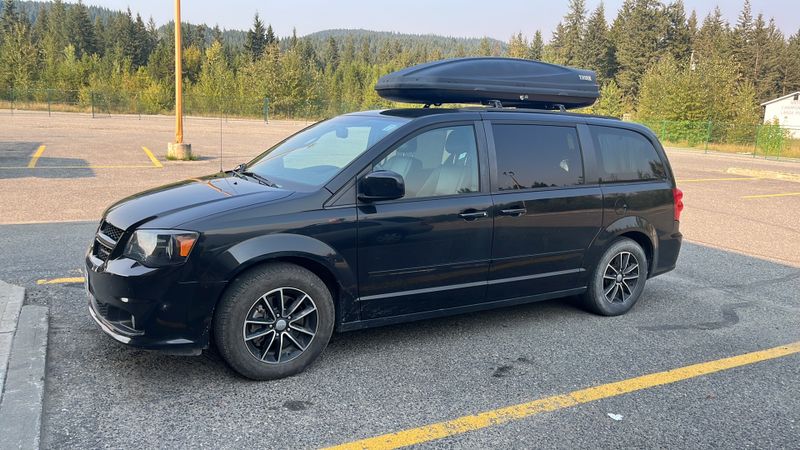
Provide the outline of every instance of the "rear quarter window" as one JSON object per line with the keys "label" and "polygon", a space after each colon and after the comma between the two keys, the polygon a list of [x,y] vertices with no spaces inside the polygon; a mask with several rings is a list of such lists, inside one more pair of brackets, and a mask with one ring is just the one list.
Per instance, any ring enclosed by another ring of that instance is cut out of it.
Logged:
{"label": "rear quarter window", "polygon": [[666,170],[664,164],[652,143],[640,133],[630,130],[600,126],[590,126],[591,131],[597,151],[599,169],[603,182],[621,182],[661,180],[666,178]]}

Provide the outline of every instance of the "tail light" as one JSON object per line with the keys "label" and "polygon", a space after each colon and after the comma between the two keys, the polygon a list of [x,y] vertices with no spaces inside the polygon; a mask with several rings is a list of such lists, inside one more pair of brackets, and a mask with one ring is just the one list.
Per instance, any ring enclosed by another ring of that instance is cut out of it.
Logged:
{"label": "tail light", "polygon": [[680,217],[682,212],[684,208],[683,197],[683,192],[677,188],[673,188],[672,193],[673,191],[674,207],[674,221],[680,221]]}

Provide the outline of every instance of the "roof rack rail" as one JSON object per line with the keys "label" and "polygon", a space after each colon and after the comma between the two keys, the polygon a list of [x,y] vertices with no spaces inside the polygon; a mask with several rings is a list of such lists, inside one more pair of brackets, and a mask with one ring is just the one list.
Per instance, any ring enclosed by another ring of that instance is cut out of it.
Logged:
{"label": "roof rack rail", "polygon": [[561,114],[572,116],[589,117],[616,120],[621,121],[619,117],[596,114],[585,113],[564,109],[547,109],[531,108],[508,106],[496,107],[488,105],[480,106],[475,105],[458,108],[458,110],[469,111],[475,111],[480,112],[484,111],[495,112],[519,112],[534,113]]}

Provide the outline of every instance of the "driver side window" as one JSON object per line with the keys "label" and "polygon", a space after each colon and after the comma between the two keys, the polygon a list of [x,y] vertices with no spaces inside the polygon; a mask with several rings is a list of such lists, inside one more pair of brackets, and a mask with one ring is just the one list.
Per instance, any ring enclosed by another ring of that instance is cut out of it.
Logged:
{"label": "driver side window", "polygon": [[477,149],[474,127],[470,125],[462,125],[439,128],[422,133],[404,142],[375,165],[375,170],[389,170],[399,174],[404,178],[406,193],[405,198],[422,198],[479,192],[479,183]]}

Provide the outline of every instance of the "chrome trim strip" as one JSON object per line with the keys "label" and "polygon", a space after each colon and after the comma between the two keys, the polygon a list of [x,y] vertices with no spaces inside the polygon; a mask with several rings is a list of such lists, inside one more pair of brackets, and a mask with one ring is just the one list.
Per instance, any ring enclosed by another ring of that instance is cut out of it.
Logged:
{"label": "chrome trim strip", "polygon": [[94,310],[90,300],[89,307],[89,311],[91,316],[101,329],[108,335],[119,342],[126,344],[130,343],[131,338],[122,335],[116,332],[101,319]]}
{"label": "chrome trim strip", "polygon": [[452,285],[418,289],[391,293],[360,297],[355,301],[368,301],[401,296],[431,293],[447,290],[468,288],[473,287],[484,286],[487,284],[484,280],[479,282],[475,282]]}
{"label": "chrome trim strip", "polygon": [[484,281],[458,284],[435,287],[395,292],[391,293],[373,295],[360,297],[356,299],[357,302],[384,299],[395,297],[413,295],[432,293],[436,292],[499,284],[563,275],[584,272],[585,268],[578,268],[523,276]]}
{"label": "chrome trim strip", "polygon": [[586,270],[582,268],[577,269],[572,269],[550,272],[539,274],[506,278],[494,280],[489,280],[488,283],[490,285],[500,284],[512,282],[522,281],[547,277],[565,275],[575,273],[580,273]]}
{"label": "chrome trim strip", "polygon": [[98,232],[96,236],[98,241],[106,247],[113,250],[117,243],[117,241],[112,240],[110,237],[101,232]]}

